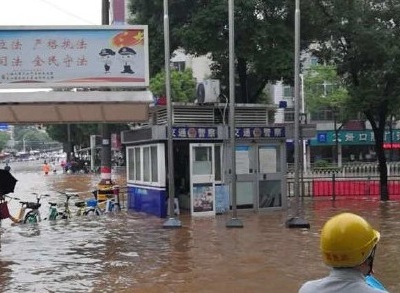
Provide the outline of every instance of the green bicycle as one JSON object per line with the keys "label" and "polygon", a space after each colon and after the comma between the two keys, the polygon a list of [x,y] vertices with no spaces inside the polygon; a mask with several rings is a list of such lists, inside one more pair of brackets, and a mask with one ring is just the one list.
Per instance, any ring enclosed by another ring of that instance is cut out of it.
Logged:
{"label": "green bicycle", "polygon": [[71,197],[79,197],[78,194],[74,193],[70,193],[58,191],[58,193],[62,194],[66,196],[66,199],[63,205],[64,209],[63,211],[59,211],[57,206],[58,206],[56,202],[49,202],[49,213],[48,220],[54,221],[60,219],[70,219],[72,214],[69,205],[69,201]]}

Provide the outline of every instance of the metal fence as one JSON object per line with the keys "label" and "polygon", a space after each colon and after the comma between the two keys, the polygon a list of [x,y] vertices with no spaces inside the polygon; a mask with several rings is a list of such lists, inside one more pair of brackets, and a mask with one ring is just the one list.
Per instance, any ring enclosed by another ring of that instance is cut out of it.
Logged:
{"label": "metal fence", "polygon": [[[357,198],[379,198],[380,194],[380,181],[378,176],[359,176],[355,177],[347,176],[339,176],[333,173],[329,176],[319,177],[304,177],[300,179],[300,197],[330,197],[334,199],[338,197]],[[390,199],[400,199],[400,176],[392,176],[388,178],[388,190]],[[289,197],[294,197],[294,182],[293,178],[288,178],[287,185]]]}
{"label": "metal fence", "polygon": [[[359,176],[363,177],[368,176],[374,177],[375,176],[379,176],[379,170],[378,163],[374,162],[369,163],[359,162],[353,163],[347,163],[340,167],[334,166],[320,168],[316,167],[312,167],[306,170],[302,171],[303,177],[329,177],[333,174],[336,174],[338,176],[347,177],[349,176],[354,177]],[[388,162],[387,164],[388,176],[400,176],[400,162]],[[294,177],[294,172],[292,163],[288,167],[288,178]]]}

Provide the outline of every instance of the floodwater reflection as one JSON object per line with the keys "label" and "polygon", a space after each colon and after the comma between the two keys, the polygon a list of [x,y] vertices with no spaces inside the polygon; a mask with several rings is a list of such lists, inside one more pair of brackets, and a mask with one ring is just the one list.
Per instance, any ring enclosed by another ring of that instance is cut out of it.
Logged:
{"label": "floodwater reflection", "polygon": [[[165,220],[139,213],[124,210],[119,214],[88,218],[76,217],[69,221],[50,222],[44,221],[34,225],[12,225],[9,220],[1,222],[0,239],[0,292],[10,293],[23,292],[221,292],[296,292],[304,281],[325,275],[329,270],[322,264],[319,252],[319,232],[324,222],[332,215],[342,211],[352,211],[366,217],[383,236],[377,250],[376,267],[377,276],[391,292],[400,292],[398,281],[397,265],[400,261],[398,240],[400,236],[400,211],[398,202],[381,203],[367,198],[363,200],[338,200],[333,205],[331,201],[317,200],[304,202],[304,216],[311,224],[311,230],[285,228],[284,224],[289,215],[286,211],[258,213],[239,211],[239,216],[244,222],[244,229],[227,229],[225,225],[230,215],[221,215],[209,218],[193,218],[186,214],[181,215],[182,228],[169,230],[161,227]],[[23,198],[31,198],[30,192],[50,192],[52,197],[43,201],[41,211],[45,218],[48,200],[65,200],[61,195],[57,195],[54,190],[73,189],[80,192],[83,197],[88,196],[99,181],[98,175],[72,175],[60,174],[45,176],[35,169],[26,171],[15,171],[14,175],[19,181],[14,195]],[[18,208],[18,202],[12,201],[12,213]],[[123,181],[123,175],[114,174],[118,180]]]}

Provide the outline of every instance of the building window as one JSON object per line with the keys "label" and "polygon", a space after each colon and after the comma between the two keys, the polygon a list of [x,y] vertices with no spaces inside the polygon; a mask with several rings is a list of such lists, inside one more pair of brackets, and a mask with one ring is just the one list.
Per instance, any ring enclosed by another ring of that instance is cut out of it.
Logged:
{"label": "building window", "polygon": [[128,176],[129,180],[134,180],[135,178],[135,151],[133,148],[128,150]]}
{"label": "building window", "polygon": [[134,169],[135,169],[134,176],[134,180],[139,181],[141,180],[141,163],[140,165],[141,159],[140,148],[135,148],[134,151],[135,149]]}
{"label": "building window", "polygon": [[158,182],[158,157],[157,146],[152,146],[151,149],[151,181],[154,182]]}
{"label": "building window", "polygon": [[293,122],[294,120],[294,109],[285,109],[284,114],[284,121],[287,122]]}
{"label": "building window", "polygon": [[185,63],[184,61],[181,61],[177,62],[172,62],[172,68],[173,68],[178,71],[182,71],[181,72],[185,70]]}
{"label": "building window", "polygon": [[163,160],[160,161],[159,158],[164,158],[164,144],[154,144],[156,145],[133,146],[127,148],[128,164],[127,168],[128,170],[128,179],[129,183],[136,183],[148,185],[159,186],[165,186],[165,161]]}
{"label": "building window", "polygon": [[333,119],[333,114],[332,110],[328,109],[321,109],[318,111],[314,111],[310,113],[312,122],[313,121],[332,121]]}
{"label": "building window", "polygon": [[283,89],[283,97],[287,99],[289,98],[293,98],[294,94],[294,92],[293,87],[289,86],[284,86]]}
{"label": "building window", "polygon": [[150,158],[150,148],[148,147],[144,147],[143,150],[143,181],[146,182],[150,182],[151,161]]}
{"label": "building window", "polygon": [[311,67],[312,66],[318,65],[318,58],[314,56],[315,57],[311,57],[310,60]]}

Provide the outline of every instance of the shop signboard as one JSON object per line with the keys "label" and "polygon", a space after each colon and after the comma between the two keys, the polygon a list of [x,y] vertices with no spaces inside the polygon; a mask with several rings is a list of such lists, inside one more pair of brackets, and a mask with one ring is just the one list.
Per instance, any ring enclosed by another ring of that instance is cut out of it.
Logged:
{"label": "shop signboard", "polygon": [[[374,134],[372,130],[354,131],[340,130],[338,134],[338,143],[341,145],[375,145],[375,138]],[[336,137],[335,132],[331,130],[325,131],[318,131],[316,137],[310,140],[310,146],[332,146],[336,144]],[[385,131],[384,136],[384,143],[400,143],[400,130],[396,129],[391,131]]]}

